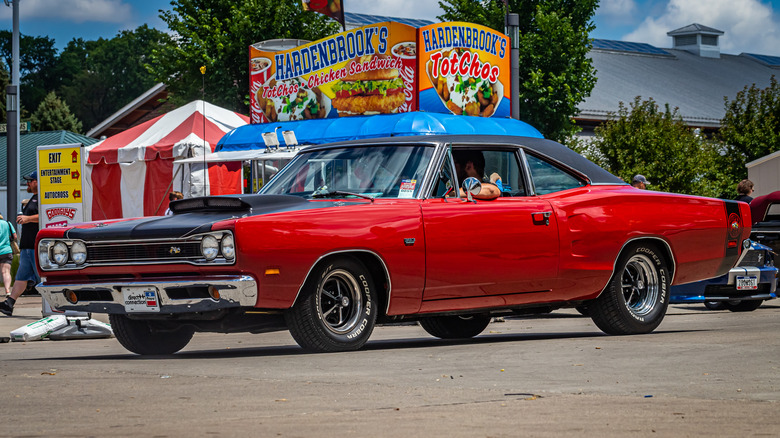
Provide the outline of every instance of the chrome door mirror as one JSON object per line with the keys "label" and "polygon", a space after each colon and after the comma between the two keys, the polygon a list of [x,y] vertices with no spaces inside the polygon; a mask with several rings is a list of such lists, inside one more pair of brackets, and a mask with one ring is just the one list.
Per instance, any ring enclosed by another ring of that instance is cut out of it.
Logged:
{"label": "chrome door mirror", "polygon": [[481,189],[481,183],[477,178],[473,177],[468,177],[463,181],[462,186],[463,191],[466,193],[467,199],[469,201],[473,201],[472,196],[480,193]]}

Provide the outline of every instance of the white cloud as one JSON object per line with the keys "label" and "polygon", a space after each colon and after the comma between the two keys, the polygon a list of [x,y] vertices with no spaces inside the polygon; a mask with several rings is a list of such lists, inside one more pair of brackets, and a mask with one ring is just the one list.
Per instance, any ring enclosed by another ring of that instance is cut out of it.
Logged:
{"label": "white cloud", "polygon": [[598,13],[607,17],[620,18],[625,18],[634,14],[637,8],[636,4],[634,0],[604,0],[599,3]]}
{"label": "white cloud", "polygon": [[365,1],[354,0],[345,2],[345,11],[350,12],[393,17],[408,18],[425,19],[433,21],[436,20],[436,16],[440,15],[444,12],[438,7],[438,1],[434,0],[381,0]]}
{"label": "white cloud", "polygon": [[661,16],[648,18],[634,31],[626,35],[622,39],[628,41],[645,42],[660,47],[672,47],[671,39],[666,33],[693,23],[697,23],[723,31],[724,35],[720,37],[721,52],[735,54],[746,52],[775,55],[780,55],[780,25],[770,5],[759,0],[670,0]]}
{"label": "white cloud", "polygon": [[[73,23],[96,22],[121,23],[127,20],[134,10],[131,6],[121,0],[20,0],[19,7],[20,21],[36,19],[56,19]],[[12,8],[0,6],[0,19],[12,18]]]}

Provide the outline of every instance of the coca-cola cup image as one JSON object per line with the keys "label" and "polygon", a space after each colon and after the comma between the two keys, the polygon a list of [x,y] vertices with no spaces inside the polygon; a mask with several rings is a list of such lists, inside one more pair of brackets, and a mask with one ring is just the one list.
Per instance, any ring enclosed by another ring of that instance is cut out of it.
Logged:
{"label": "coca-cola cup image", "polygon": [[393,46],[391,50],[392,56],[401,59],[401,65],[399,68],[399,74],[404,83],[405,102],[399,107],[398,112],[407,112],[415,110],[417,106],[417,96],[415,88],[415,74],[417,65],[416,42],[400,42]]}
{"label": "coca-cola cup image", "polygon": [[257,93],[262,89],[262,85],[266,83],[269,78],[270,68],[272,63],[270,59],[263,57],[255,57],[250,60],[250,83],[251,117],[251,123],[261,123],[265,122],[263,113],[260,107],[259,100],[263,95]]}

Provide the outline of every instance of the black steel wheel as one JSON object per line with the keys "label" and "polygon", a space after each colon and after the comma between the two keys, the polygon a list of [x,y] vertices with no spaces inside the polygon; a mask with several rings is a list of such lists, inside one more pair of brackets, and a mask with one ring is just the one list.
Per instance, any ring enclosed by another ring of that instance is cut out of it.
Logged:
{"label": "black steel wheel", "polygon": [[665,258],[655,245],[644,243],[628,245],[620,256],[616,265],[616,270],[606,288],[598,298],[589,303],[588,310],[595,324],[605,333],[615,335],[639,334],[652,332],[663,321],[668,305],[668,293],[671,279]]}
{"label": "black steel wheel", "polygon": [[424,318],[420,320],[420,324],[424,330],[433,336],[443,339],[455,339],[472,338],[482,333],[491,321],[490,315],[477,315],[437,316]]}
{"label": "black steel wheel", "polygon": [[306,283],[295,305],[285,313],[285,319],[291,334],[298,344],[305,349],[316,352],[328,352],[358,350],[366,343],[372,332],[376,319],[376,306],[377,298],[374,283],[368,270],[361,262],[353,258],[343,257],[320,266]]}
{"label": "black steel wheel", "polygon": [[738,301],[728,301],[723,303],[726,309],[733,312],[748,312],[753,311],[759,308],[763,302],[763,300],[742,300]]}
{"label": "black steel wheel", "polygon": [[166,355],[176,353],[187,345],[195,333],[193,328],[184,326],[180,327],[156,327],[154,322],[131,319],[125,315],[111,314],[108,319],[114,334],[121,345],[131,352],[142,355]]}

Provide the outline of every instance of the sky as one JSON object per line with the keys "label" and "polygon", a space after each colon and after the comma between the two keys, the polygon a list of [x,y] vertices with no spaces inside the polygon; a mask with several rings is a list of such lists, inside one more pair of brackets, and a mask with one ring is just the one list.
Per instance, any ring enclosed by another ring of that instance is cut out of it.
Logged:
{"label": "sky", "polygon": [[[662,48],[669,48],[673,44],[667,32],[696,22],[725,32],[720,38],[721,52],[729,54],[750,53],[780,56],[780,0],[601,0],[594,19],[596,30],[590,35],[595,38],[647,43]],[[100,37],[111,38],[121,30],[132,30],[143,24],[165,31],[167,27],[158,16],[158,9],[170,10],[170,0],[18,0],[20,9],[20,28],[23,35],[48,36],[55,40],[55,46],[60,50],[73,38],[92,40]],[[437,0],[344,0],[347,12],[436,20],[436,16],[442,13]],[[12,29],[12,8],[0,4],[0,29]]]}

